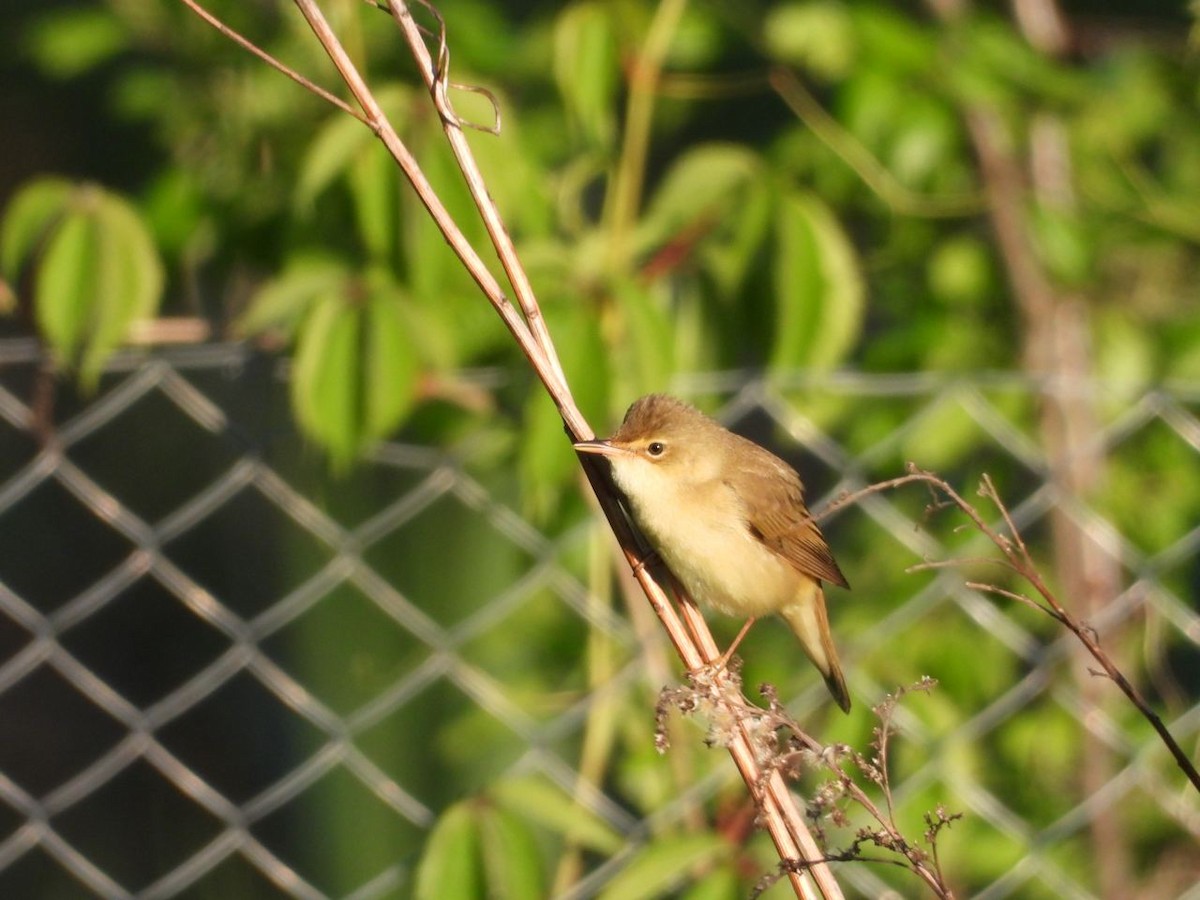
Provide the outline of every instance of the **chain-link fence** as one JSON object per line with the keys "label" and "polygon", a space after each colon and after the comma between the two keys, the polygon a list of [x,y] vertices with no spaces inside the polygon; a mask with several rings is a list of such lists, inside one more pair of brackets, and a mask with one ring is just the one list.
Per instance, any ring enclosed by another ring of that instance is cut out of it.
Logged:
{"label": "chain-link fence", "polygon": [[[278,363],[238,347],[216,346],[118,358],[95,395],[81,399],[49,380],[34,344],[11,340],[0,351],[0,897],[405,896],[422,843],[439,810],[462,791],[510,771],[534,771],[577,792],[579,735],[596,700],[646,679],[646,661],[628,621],[592,599],[579,561],[598,534],[585,511],[544,529],[525,516],[512,482],[491,475],[506,450],[450,440],[445,447],[387,444],[351,473],[335,475],[292,429]],[[949,806],[989,825],[989,845],[958,849],[998,858],[978,896],[1094,897],[1095,881],[1058,858],[1055,847],[1084,836],[1097,817],[1146,800],[1157,818],[1128,821],[1137,854],[1182,847],[1159,857],[1161,896],[1196,897],[1200,808],[1142,722],[1117,703],[1092,704],[1061,663],[1074,645],[1027,611],[964,588],[962,574],[945,570],[915,581],[886,611],[855,619],[851,600],[834,613],[857,704],[890,690],[882,668],[864,665],[936,627],[970,637],[981,668],[1003,653],[1007,674],[977,675],[979,703],[944,731],[901,717],[918,756],[896,788],[898,800],[938,787]],[[895,462],[934,440],[967,442],[975,449],[948,476],[998,472],[1018,523],[1037,532],[1048,510],[1065,501],[1048,482],[1032,413],[1042,388],[1015,376],[830,376],[781,385],[733,375],[694,378],[678,387],[727,396],[721,418],[745,431],[785,432],[806,454],[795,460],[817,488],[814,501],[898,473]],[[1122,567],[1122,592],[1091,621],[1104,635],[1144,635],[1154,695],[1166,697],[1167,725],[1193,750],[1200,725],[1198,582],[1200,527],[1195,521],[1156,522],[1150,535],[1126,533],[1106,508],[1072,499],[1068,512]],[[998,792],[984,773],[954,763],[956,745],[1014,740],[1031,706],[1044,704],[1105,749],[1111,765],[1100,791],[1066,791],[1035,818],[1030,801]],[[1163,489],[1193,492],[1200,475],[1200,385],[1128,393],[1092,385],[1106,411],[1098,441],[1107,456],[1161,452],[1191,460],[1190,482]],[[572,896],[593,896],[656,827],[686,806],[669,805],[649,824],[629,805],[597,789],[578,799],[628,838],[630,850],[587,874]],[[946,544],[914,524],[921,507],[880,493],[854,512],[915,559],[946,556]],[[573,674],[590,632],[603,633],[623,652],[603,686]],[[819,410],[832,397],[875,425],[852,441],[821,427]],[[733,777],[725,759],[688,788],[693,800],[709,798]],[[869,865],[838,870],[865,897],[887,889]],[[837,547],[856,589],[873,579],[857,547]],[[552,646],[522,646],[549,615],[565,619]],[[801,711],[824,703],[819,685],[795,698]]]}

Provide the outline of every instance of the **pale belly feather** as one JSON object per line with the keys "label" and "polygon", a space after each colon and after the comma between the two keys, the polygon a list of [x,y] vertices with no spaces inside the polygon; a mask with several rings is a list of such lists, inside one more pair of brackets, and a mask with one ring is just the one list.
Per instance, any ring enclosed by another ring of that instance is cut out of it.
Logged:
{"label": "pale belly feather", "polygon": [[[722,518],[682,514],[678,504],[658,503],[649,508],[633,508],[635,518],[659,554],[693,599],[726,614],[741,617],[755,617],[768,615],[793,602],[797,595],[797,571],[755,539],[738,516]],[[716,493],[729,490],[718,482],[707,492]],[[705,499],[727,501],[713,505],[726,506],[731,498],[717,496]],[[693,490],[687,505],[694,505],[699,498]]]}

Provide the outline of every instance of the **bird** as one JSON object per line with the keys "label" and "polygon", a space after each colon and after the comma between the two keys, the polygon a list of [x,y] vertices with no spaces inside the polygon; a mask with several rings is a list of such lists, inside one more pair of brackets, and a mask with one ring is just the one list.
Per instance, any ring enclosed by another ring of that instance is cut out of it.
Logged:
{"label": "bird", "polygon": [[603,457],[636,525],[688,595],[701,604],[728,615],[749,619],[722,659],[726,661],[757,618],[777,613],[795,634],[805,654],[821,674],[831,695],[845,713],[850,711],[851,701],[828,621],[823,583],[850,587],[822,533],[805,505],[803,481],[791,466],[761,446],[729,430],[688,403],[666,394],[649,394],[632,403],[618,429],[609,439],[575,442],[576,452]]}

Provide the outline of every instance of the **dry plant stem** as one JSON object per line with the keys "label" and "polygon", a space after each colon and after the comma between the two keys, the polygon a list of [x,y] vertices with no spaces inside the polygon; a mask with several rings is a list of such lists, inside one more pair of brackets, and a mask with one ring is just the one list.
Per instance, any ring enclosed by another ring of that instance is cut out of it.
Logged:
{"label": "dry plant stem", "polygon": [[[977,560],[1003,563],[1027,581],[1046,602],[1041,604],[1024,595],[989,584],[968,581],[967,586],[1020,602],[1050,616],[1069,630],[1100,665],[1104,675],[1114,682],[1152,726],[1180,768],[1200,793],[1200,773],[1138,690],[1130,683],[1100,645],[1093,629],[1074,618],[1045,583],[1009,513],[989,477],[985,475],[980,493],[997,507],[1011,535],[1011,540],[988,525],[976,509],[952,488],[945,480],[910,463],[908,474],[841,495],[813,515],[818,521],[873,494],[920,481],[941,492],[970,519],[972,523],[1005,556],[1004,560]],[[925,562],[912,567],[909,571],[953,567],[973,560],[955,559]]]}
{"label": "dry plant stem", "polygon": [[[1075,210],[1075,188],[1065,123],[1052,110],[1039,111],[1031,117],[1027,134],[1014,135],[1001,114],[984,102],[974,101],[967,105],[967,122],[988,198],[988,213],[1021,316],[1024,367],[1035,377],[1045,378],[1058,387],[1045,396],[1039,418],[1051,484],[1067,498],[1084,498],[1095,492],[1103,477],[1104,451],[1090,439],[1098,426],[1093,399],[1077,388],[1094,368],[1087,298],[1055,281],[1040,259],[1029,236],[1028,211],[1033,205],[1071,215]],[[1094,615],[1118,594],[1120,577],[1116,559],[1105,551],[1060,507],[1049,514],[1056,578],[1083,619]],[[1102,896],[1114,900],[1134,894],[1133,856],[1119,806],[1097,808],[1088,825]],[[1062,56],[1068,42],[1067,23],[1054,0],[1013,0],[1014,15],[1025,40],[1048,56]],[[1121,764],[1101,741],[1083,742],[1078,775],[1081,791],[1090,796],[1103,789]],[[1101,687],[1081,665],[1072,669],[1086,704],[1100,708],[1106,700]]]}
{"label": "dry plant stem", "polygon": [[609,264],[612,271],[625,271],[629,242],[642,196],[654,111],[663,64],[673,37],[687,5],[687,0],[663,0],[657,5],[644,42],[632,61],[629,82],[629,98],[626,106],[622,145],[616,171],[606,203],[604,218],[609,237]]}
{"label": "dry plant stem", "polygon": [[[971,582],[972,587],[1019,601],[1050,616],[1069,630],[1100,665],[1103,672],[1122,691],[1154,729],[1180,768],[1196,790],[1200,793],[1200,773],[1137,688],[1130,683],[1101,646],[1094,630],[1074,617],[1061,603],[1044,581],[1009,513],[989,477],[985,475],[979,493],[997,507],[1012,538],[998,532],[986,522],[976,508],[955,491],[945,480],[929,472],[921,471],[910,463],[910,475],[882,484],[890,486],[915,480],[926,482],[950,499],[971,521],[1002,553],[1008,566],[1031,585],[1044,602],[1040,603],[1026,596],[991,585]],[[873,486],[839,500],[837,506],[844,505],[877,487]],[[944,567],[947,563],[929,562],[910,567],[910,571]]]}
{"label": "dry plant stem", "polygon": [[[772,770],[764,778],[756,759],[750,728],[750,716],[738,712],[736,734],[728,749],[737,767],[760,807],[773,838],[778,824],[772,820],[775,815],[781,816],[788,835],[798,846],[798,852],[789,852],[781,857],[786,860],[802,860],[810,862],[809,870],[825,900],[842,897],[840,887],[823,861],[823,854],[791,798],[785,781],[778,771]],[[721,654],[697,606],[686,594],[679,593],[681,610],[703,653],[703,665],[708,665],[720,659]],[[790,870],[788,874],[800,896],[807,898],[810,894],[803,891],[806,886],[797,884],[797,879],[802,873]],[[689,660],[684,659],[689,668],[694,670],[700,667]],[[722,671],[716,678],[723,680],[726,676]]]}
{"label": "dry plant stem", "polygon": [[[494,247],[513,289],[532,335],[543,353],[559,385],[566,388],[566,379],[530,282],[496,206],[490,199],[481,173],[448,97],[448,72],[435,65],[406,3],[401,0],[388,0],[389,11],[399,26],[417,63],[441,118],[448,141],[482,217]],[[444,30],[440,30],[436,38],[443,51],[445,46]]]}
{"label": "dry plant stem", "polygon": [[[809,752],[826,759],[826,764],[837,776],[847,794],[873,818],[898,847],[908,843],[894,825],[890,790],[885,788],[884,796],[888,809],[886,813],[880,809],[835,758],[829,758],[826,747],[806,733],[796,728],[791,720],[778,716],[771,716],[774,727],[788,730]],[[944,886],[938,873],[918,858],[906,856],[910,869],[927,884],[934,893],[945,900],[953,900],[953,894]],[[886,742],[881,750],[881,766],[886,769]],[[883,741],[886,741],[887,727],[885,722]]]}
{"label": "dry plant stem", "polygon": [[[384,142],[450,245],[503,320],[560,411],[572,441],[590,440],[595,436],[574,403],[568,387],[530,327],[504,295],[502,289],[440,202],[418,165],[380,109],[371,92],[313,0],[293,0],[366,115],[366,123]],[[781,777],[771,776],[760,791],[763,780],[744,727],[731,745],[731,753],[744,780],[761,807],[762,817],[782,860],[804,861],[812,878],[798,870],[788,874],[797,897],[841,900],[843,894],[823,861]],[[639,544],[608,477],[597,459],[581,459],[583,470],[635,576],[688,669],[696,669],[719,656],[708,628],[693,606],[689,624],[700,640],[696,641],[680,619],[665,592],[641,562]],[[531,321],[542,321],[536,301],[530,293],[526,300]],[[486,225],[503,230],[495,208],[483,214]],[[475,198],[482,207],[494,207],[485,190]],[[507,239],[493,233],[493,243]],[[216,26],[216,20],[206,15],[205,19]]]}
{"label": "dry plant stem", "polygon": [[252,42],[214,16],[193,0],[182,0],[194,13],[224,36],[311,92],[367,125],[371,125],[370,121],[359,111],[268,54]]}
{"label": "dry plant stem", "polygon": [[843,508],[856,504],[866,497],[873,494],[891,490],[904,485],[918,482],[929,483],[931,479],[937,479],[932,474],[923,472],[910,465],[908,474],[884,481],[871,484],[855,491],[842,493],[832,501],[814,512],[812,517],[819,522]]}
{"label": "dry plant stem", "polygon": [[[775,771],[764,781],[763,774],[756,761],[745,718],[739,715],[739,725],[729,751],[745,783],[761,809],[764,822],[782,860],[802,860],[810,863],[811,882],[802,871],[789,871],[788,875],[797,896],[809,900],[842,900],[842,893],[795,805],[781,776]],[[643,565],[638,542],[605,473],[600,472],[595,460],[589,457],[580,461],[636,580],[658,616],[686,667],[692,670],[699,669],[718,659],[720,654],[706,624],[690,599],[681,597],[681,607],[690,627],[685,627],[664,590],[650,572],[651,567]],[[693,633],[700,637],[693,641]]]}
{"label": "dry plant stem", "polygon": [[[446,104],[444,84],[439,90],[439,79],[446,75],[437,71],[406,5],[400,0],[389,0],[389,8],[401,27],[439,109],[446,133],[506,272],[515,289],[531,330],[556,377],[553,381],[543,375],[542,380],[558,406],[575,440],[591,439],[592,434],[575,408],[531,287],[496,208],[489,197],[455,114]],[[585,471],[639,583],[687,666],[693,670],[720,656],[714,640],[691,600],[683,597],[682,607],[695,643],[680,633],[679,620],[664,591],[648,572],[635,548],[639,546],[603,471],[592,460],[583,460]],[[774,773],[765,795],[758,798],[769,831],[784,859],[820,860],[820,851],[791,800],[782,778]],[[729,748],[747,785],[756,786],[761,780],[747,730],[743,727],[739,738]],[[826,900],[841,897],[840,889],[826,866],[814,866],[813,876]],[[800,872],[792,883],[800,897],[813,896]],[[571,424],[577,416],[579,425]]]}
{"label": "dry plant stem", "polygon": [[1153,727],[1193,786],[1200,793],[1200,774],[1161,720],[1135,686],[1131,684],[1100,645],[1094,629],[1076,620],[1044,582],[1007,508],[1001,500],[990,478],[984,474],[981,495],[990,500],[1001,513],[1012,539],[1011,545],[997,544],[1019,574],[1030,583],[1046,603],[1046,607],[1034,604],[1070,630],[1102,668],[1104,674],[1115,683]]}
{"label": "dry plant stem", "polygon": [[[544,383],[558,385],[558,378],[545,354],[541,352],[526,323],[505,296],[501,286],[455,224],[416,162],[384,115],[377,102],[316,4],[313,0],[294,0],[353,95],[366,114],[368,126],[379,136],[400,167],[455,253],[497,311]],[[575,427],[587,431],[586,425],[576,411]]]}

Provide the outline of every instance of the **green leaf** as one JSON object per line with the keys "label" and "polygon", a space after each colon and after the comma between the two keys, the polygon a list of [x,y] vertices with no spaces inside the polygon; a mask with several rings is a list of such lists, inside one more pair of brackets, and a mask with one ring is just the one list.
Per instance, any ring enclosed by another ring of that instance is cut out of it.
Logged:
{"label": "green leaf", "polygon": [[939,243],[934,249],[927,264],[927,280],[933,295],[951,305],[966,307],[978,306],[986,299],[993,283],[991,264],[986,245],[976,237],[964,234],[952,237]]}
{"label": "green leaf", "polygon": [[65,213],[73,187],[67,180],[56,178],[42,178],[34,181],[22,188],[10,202],[5,212],[0,237],[0,273],[15,281],[20,271],[41,244],[54,221]]}
{"label": "green leaf", "polygon": [[385,437],[401,422],[412,407],[416,397],[420,367],[404,309],[404,300],[392,284],[377,284],[372,286],[366,307],[364,387],[364,439],[369,440]]}
{"label": "green leaf", "polygon": [[79,8],[53,12],[40,19],[28,32],[26,37],[30,53],[41,70],[50,76],[65,79],[79,75],[112,58],[127,46],[129,32],[109,11],[101,9]]}
{"label": "green leaf", "polygon": [[[578,460],[564,434],[562,420],[555,406],[542,391],[535,391],[526,403],[519,463],[526,509],[533,518],[543,522],[555,510],[562,491],[578,473]],[[584,306],[552,304],[546,308],[547,323],[555,341],[577,404],[585,416],[594,421],[605,414],[610,380],[608,360],[609,350],[601,336],[597,316]]]}
{"label": "green leaf", "polygon": [[[673,31],[665,59],[666,68],[679,71],[708,69],[719,65],[721,56],[726,49],[728,35],[725,29],[725,23],[719,15],[714,15],[714,11],[702,5],[689,4],[685,6]],[[629,20],[623,17],[622,24],[627,34],[637,28],[641,34],[640,25],[631,27]]]}
{"label": "green leaf", "polygon": [[1149,384],[1161,377],[1162,357],[1150,332],[1127,310],[1115,307],[1095,309],[1093,315],[1095,370],[1103,374],[1109,385],[1109,402],[1132,405]]}
{"label": "green leaf", "polygon": [[631,280],[624,280],[613,287],[622,316],[622,338],[615,342],[614,351],[618,359],[617,370],[621,375],[625,392],[635,396],[664,389],[675,369],[675,341],[674,324],[665,305],[668,297],[656,295],[668,293],[669,286],[656,293],[653,288]]}
{"label": "green leaf", "polygon": [[278,328],[290,337],[298,326],[316,298],[335,292],[348,290],[349,272],[341,262],[330,258],[318,256],[305,256],[290,263],[281,275],[268,283],[253,296],[247,309],[234,323],[233,332],[240,337],[252,336]]}
{"label": "green leaf", "polygon": [[650,201],[646,214],[638,227],[636,243],[641,250],[656,246],[676,236],[679,231],[706,216],[716,221],[729,214],[733,201],[762,171],[761,161],[756,154],[744,147],[734,144],[712,143],[699,146],[680,156],[672,165]]}
{"label": "green leaf", "polygon": [[720,863],[732,852],[730,846],[716,834],[702,834],[660,837],[639,851],[629,865],[611,880],[599,896],[600,900],[646,900],[663,895],[676,886],[700,865]]}
{"label": "green leaf", "polygon": [[555,786],[541,778],[531,776],[503,781],[493,786],[489,792],[500,806],[550,829],[577,843],[606,855],[614,855],[624,844],[624,838],[605,821]]}
{"label": "green leaf", "polygon": [[363,279],[348,279],[336,263],[324,263],[296,273],[293,282],[279,287],[277,310],[308,305],[309,311],[299,324],[291,383],[293,407],[303,430],[328,450],[335,469],[343,469],[371,442],[390,434],[411,410],[416,399],[421,367],[407,299],[384,269],[373,270]]}
{"label": "green leaf", "polygon": [[[494,314],[477,300],[477,288],[414,192],[405,190],[401,212],[400,237],[404,247],[405,279],[414,295],[437,305],[446,305],[448,294],[455,294],[455,301],[469,291],[468,315],[480,313],[494,323]],[[468,187],[439,129],[435,132],[427,127],[415,137],[411,148],[434,191],[470,243],[477,247],[483,246],[488,238]],[[462,314],[462,309],[454,309],[455,314]]]}
{"label": "green leaf", "polygon": [[137,212],[121,197],[92,186],[74,187],[53,181],[36,184],[20,198],[9,221],[14,223],[5,247],[16,269],[45,232],[44,252],[38,264],[34,298],[36,322],[63,367],[78,367],[84,389],[93,389],[108,355],[125,339],[133,322],[155,315],[165,279],[155,244]]}
{"label": "green leaf", "polygon": [[483,865],[488,897],[494,900],[540,900],[545,894],[541,855],[534,835],[521,819],[506,810],[490,804],[481,804],[478,814],[478,826],[481,839]]}
{"label": "green leaf", "polygon": [[736,872],[731,864],[725,864],[713,871],[706,873],[701,880],[691,887],[681,896],[681,900],[739,900],[743,895]]}
{"label": "green leaf", "polygon": [[72,366],[87,330],[89,302],[92,298],[98,270],[99,240],[93,217],[85,212],[72,209],[49,237],[39,269],[34,298],[36,322],[44,337],[51,345],[60,364],[67,368]]}
{"label": "green leaf", "polygon": [[183,258],[190,267],[211,258],[217,251],[217,224],[208,207],[208,199],[191,169],[180,168],[164,168],[152,181],[141,200],[140,208],[162,254],[169,258]]}
{"label": "green leaf", "polygon": [[1095,271],[1093,249],[1084,224],[1080,217],[1071,211],[1057,208],[1046,204],[1038,204],[1035,208],[1032,222],[1035,239],[1035,247],[1039,257],[1056,279],[1067,286],[1078,287],[1086,283]]}
{"label": "green leaf", "polygon": [[397,218],[399,198],[396,167],[393,159],[381,144],[367,148],[353,160],[347,173],[360,237],[371,259],[376,262],[386,262],[397,246]]}
{"label": "green leaf", "polygon": [[617,42],[610,5],[602,2],[576,2],[557,16],[554,28],[554,70],[555,80],[567,108],[588,141],[600,146],[607,146],[612,142],[616,129],[616,102],[619,77]]}
{"label": "green leaf", "polygon": [[952,395],[944,395],[919,413],[919,427],[911,428],[902,444],[902,459],[915,461],[919,466],[932,469],[947,468],[961,463],[978,448],[980,437],[979,426],[964,410],[958,399]]}
{"label": "green leaf", "polygon": [[475,819],[468,804],[461,803],[453,805],[441,815],[430,835],[416,871],[415,900],[475,900],[482,897],[479,866],[479,838]]}
{"label": "green leaf", "polygon": [[95,212],[100,249],[98,261],[100,266],[91,305],[87,338],[80,364],[80,377],[86,389],[94,387],[108,355],[120,345],[135,322],[150,318],[156,314],[164,283],[164,271],[153,240],[136,211],[124,199],[104,191],[99,197]]}
{"label": "green leaf", "polygon": [[722,220],[709,239],[704,242],[699,249],[704,264],[724,298],[734,297],[743,286],[760,258],[760,252],[771,225],[775,204],[774,192],[768,179],[754,178],[739,194],[739,200]]}
{"label": "green leaf", "polygon": [[361,319],[359,313],[346,298],[338,294],[329,294],[320,298],[300,329],[291,380],[291,397],[297,419],[306,432],[327,449],[336,469],[345,469],[359,448],[361,435],[360,388],[358,374]]}
{"label": "green leaf", "polygon": [[768,52],[776,59],[787,64],[806,67],[816,74],[832,80],[842,77],[852,65],[856,52],[853,26],[845,6],[832,0],[817,0],[817,2],[787,3],[775,6],[768,12],[764,25],[764,35]]}
{"label": "green leaf", "polygon": [[794,191],[783,198],[776,215],[776,252],[773,272],[777,307],[775,341],[769,361],[774,371],[788,371],[804,366],[824,370],[836,366],[853,345],[862,327],[864,290],[855,255],[848,239],[826,206],[816,199]]}
{"label": "green leaf", "polygon": [[874,4],[848,4],[847,9],[854,24],[854,29],[859,45],[858,59],[864,62],[869,61],[876,69],[897,81],[908,75],[924,75],[936,69],[942,58],[938,48],[939,32],[893,8]]}
{"label": "green leaf", "polygon": [[340,112],[331,116],[324,126],[316,134],[305,153],[297,179],[295,193],[295,204],[298,210],[309,213],[317,196],[329,187],[338,176],[345,172],[366,147],[376,140],[370,130],[359,121]]}

